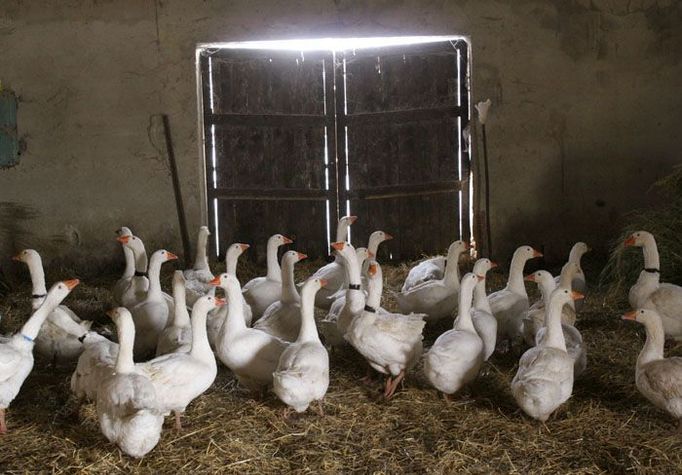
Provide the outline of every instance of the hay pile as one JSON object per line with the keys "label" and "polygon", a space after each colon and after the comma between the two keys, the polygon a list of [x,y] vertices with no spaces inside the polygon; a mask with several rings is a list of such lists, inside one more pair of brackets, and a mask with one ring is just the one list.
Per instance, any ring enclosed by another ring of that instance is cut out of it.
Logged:
{"label": "hay pile", "polygon": [[629,287],[635,282],[642,268],[641,248],[623,248],[623,241],[633,233],[642,230],[648,231],[655,236],[661,260],[661,280],[667,282],[682,283],[682,213],[682,166],[676,166],[672,173],[654,184],[651,190],[661,194],[663,198],[661,206],[636,210],[625,216],[627,224],[613,244],[613,249],[600,277],[600,282],[611,299],[625,301]]}
{"label": "hay pile", "polygon": [[[331,354],[331,386],[324,403],[325,417],[310,413],[291,420],[281,418],[283,405],[272,394],[263,402],[253,401],[236,383],[229,371],[221,367],[215,385],[187,408],[184,432],[175,434],[170,420],[159,444],[144,460],[129,459],[100,435],[93,405],[79,405],[68,395],[69,370],[53,371],[39,361],[8,413],[10,434],[0,439],[0,471],[14,473],[39,470],[59,472],[128,472],[135,470],[152,473],[201,472],[252,473],[304,472],[443,473],[463,472],[580,473],[626,472],[651,473],[682,471],[682,442],[669,418],[642,398],[634,387],[634,363],[643,340],[643,328],[619,320],[622,308],[605,307],[601,295],[591,295],[579,323],[588,347],[588,369],[575,384],[574,395],[547,424],[538,424],[519,413],[508,388],[515,371],[516,356],[494,356],[477,381],[451,404],[444,403],[419,374],[411,374],[391,402],[380,400],[380,382],[371,388],[357,382],[364,374],[364,362],[350,350]],[[113,277],[82,283],[66,301],[84,317],[107,323],[102,311],[111,304],[109,289]],[[2,332],[16,330],[29,312],[28,286],[1,302],[0,311],[8,316],[0,324]],[[408,266],[383,266],[388,289],[399,289]],[[299,279],[308,274],[317,262],[298,266]],[[448,325],[427,332],[427,346]],[[504,276],[492,274],[490,283],[499,289]],[[242,267],[244,280],[252,276],[259,269]],[[165,269],[166,284],[172,269]]]}

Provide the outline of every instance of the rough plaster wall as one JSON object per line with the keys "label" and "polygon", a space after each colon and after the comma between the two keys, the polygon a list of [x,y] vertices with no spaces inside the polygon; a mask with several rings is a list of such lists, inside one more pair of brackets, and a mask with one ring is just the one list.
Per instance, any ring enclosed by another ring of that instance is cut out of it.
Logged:
{"label": "rough plaster wall", "polygon": [[564,254],[571,240],[584,239],[597,246],[605,246],[623,212],[647,201],[644,192],[677,161],[682,139],[677,122],[682,112],[682,2],[646,0],[462,1],[421,0],[324,1],[245,0],[233,1],[163,0],[104,0],[38,1],[0,0],[0,80],[21,95],[19,126],[28,146],[19,166],[0,173],[0,228],[21,230],[0,242],[3,255],[25,245],[40,248],[50,257],[87,256],[89,263],[116,256],[113,230],[125,223],[155,247],[163,245],[179,251],[178,230],[170,178],[147,134],[150,114],[164,112],[170,115],[190,228],[194,230],[201,222],[201,184],[196,112],[195,45],[200,42],[308,37],[431,34],[464,34],[471,37],[473,48],[473,82],[475,99],[491,97],[495,105],[488,126],[496,254],[503,258],[521,240],[544,246],[550,257]]}

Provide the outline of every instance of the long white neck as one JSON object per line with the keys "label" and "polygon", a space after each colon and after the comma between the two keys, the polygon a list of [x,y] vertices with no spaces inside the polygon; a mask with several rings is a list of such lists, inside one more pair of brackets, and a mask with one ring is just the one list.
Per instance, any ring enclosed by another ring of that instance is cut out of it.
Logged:
{"label": "long white neck", "polygon": [[124,279],[129,279],[133,277],[135,272],[135,256],[132,250],[125,246],[122,246],[125,262],[125,268],[123,274],[121,278]]}
{"label": "long white neck", "polygon": [[446,285],[451,284],[455,284],[459,283],[460,279],[459,266],[459,257],[462,252],[458,249],[453,251],[448,252],[447,259],[447,264],[445,270],[443,279]]}
{"label": "long white neck", "polygon": [[190,355],[197,360],[207,362],[216,361],[209,343],[207,332],[207,327],[206,323],[208,310],[206,302],[200,300],[192,309],[191,325],[192,329],[192,339]]}
{"label": "long white neck", "polygon": [[133,251],[135,259],[135,271],[142,273],[147,272],[148,260],[145,248],[141,243],[138,247],[133,247]]}
{"label": "long white neck", "polygon": [[547,327],[545,340],[543,346],[555,348],[566,351],[565,341],[561,324],[561,315],[564,304],[560,299],[553,299],[545,309],[545,326]]}
{"label": "long white neck", "polygon": [[22,327],[21,332],[23,335],[33,340],[37,337],[39,331],[42,325],[49,315],[61,302],[64,298],[57,298],[53,295],[48,294],[48,295],[37,310],[35,310],[31,316]]}
{"label": "long white neck", "polygon": [[232,276],[236,277],[237,261],[238,263],[239,253],[234,249],[230,248],[227,252],[226,257],[226,273]]}
{"label": "long white neck", "polygon": [[269,280],[280,281],[281,279],[281,270],[280,265],[278,261],[278,250],[279,246],[277,242],[274,238],[270,238],[267,243],[267,277]]}
{"label": "long white neck", "polygon": [[281,301],[288,304],[301,302],[301,299],[298,293],[294,279],[294,266],[295,264],[292,259],[284,259],[281,271],[281,280],[282,284]]}
{"label": "long white neck", "polygon": [[454,328],[457,330],[463,330],[472,332],[476,332],[472,319],[471,314],[473,291],[470,284],[460,286],[458,309],[458,315],[454,323]]}
{"label": "long white neck", "polygon": [[657,245],[654,239],[649,239],[642,248],[643,252],[644,260],[644,264],[645,268],[660,269],[660,260],[659,253],[657,249]]}
{"label": "long white neck", "polygon": [[161,255],[154,253],[150,261],[148,275],[149,283],[149,287],[147,295],[147,298],[154,299],[162,299],[162,293],[160,279],[160,272],[162,263],[163,263]]}
{"label": "long white neck", "polygon": [[489,314],[492,314],[492,310],[490,306],[489,300],[486,293],[486,280],[484,279],[476,284],[474,291],[474,307],[479,310],[483,311]]}
{"label": "long white neck", "polygon": [[646,337],[646,341],[643,348],[640,353],[637,360],[637,367],[640,368],[650,362],[663,359],[664,357],[664,348],[665,336],[663,327],[660,318],[654,319],[650,318],[645,321]]}
{"label": "long white neck", "polygon": [[383,238],[379,232],[373,232],[370,236],[367,247],[368,251],[376,257],[379,245],[383,242]]}
{"label": "long white neck", "polygon": [[376,309],[380,308],[383,288],[383,278],[380,272],[372,277],[370,279],[368,283],[368,293],[367,297],[366,304],[367,305]]}
{"label": "long white neck", "polygon": [[208,231],[202,227],[198,235],[196,253],[193,268],[195,270],[210,270],[207,256],[207,247],[209,235]]}
{"label": "long white neck", "polygon": [[297,342],[314,341],[320,342],[314,316],[314,301],[317,290],[315,285],[304,285],[301,297],[301,324],[297,340]]}
{"label": "long white neck", "polygon": [[343,264],[346,272],[346,276],[349,284],[360,285],[361,283],[361,271],[360,266],[354,253],[351,253],[346,259],[345,255],[343,259]]}
{"label": "long white neck", "polygon": [[186,291],[185,286],[182,280],[178,279],[173,282],[174,313],[173,320],[173,325],[179,327],[185,327],[190,325],[190,319],[186,305]]}
{"label": "long white neck", "polygon": [[581,259],[584,253],[583,248],[581,245],[577,244],[572,247],[572,248],[569,254],[569,262],[575,263],[578,267],[579,268],[581,268]]}
{"label": "long white neck", "polygon": [[[539,286],[542,298],[543,303],[547,309],[549,305],[550,299],[552,293],[556,288],[556,284],[553,278],[547,278],[549,279],[544,279],[539,282]],[[570,290],[570,284],[568,288]]]}
{"label": "long white neck", "polygon": [[515,293],[527,297],[527,294],[523,278],[523,273],[527,258],[519,253],[515,253],[512,258],[507,285],[508,290],[510,290]]}
{"label": "long white neck", "polygon": [[227,284],[223,289],[227,296],[227,317],[225,323],[223,324],[222,331],[229,335],[233,335],[235,331],[238,331],[247,328],[244,318],[241,292],[239,287]]}
{"label": "long white neck", "polygon": [[336,238],[335,242],[343,242],[347,240],[349,224],[348,224],[347,220],[339,220],[336,231]]}
{"label": "long white neck", "polygon": [[[47,294],[44,272],[41,258],[37,253],[27,261],[28,267],[32,284],[32,295],[43,295]],[[33,299],[33,310],[36,310],[44,302],[44,297],[40,298]]]}
{"label": "long white neck", "polygon": [[133,353],[135,334],[135,328],[131,316],[121,315],[119,318],[118,330],[119,348],[115,369],[117,373],[122,374],[132,373],[135,368]]}

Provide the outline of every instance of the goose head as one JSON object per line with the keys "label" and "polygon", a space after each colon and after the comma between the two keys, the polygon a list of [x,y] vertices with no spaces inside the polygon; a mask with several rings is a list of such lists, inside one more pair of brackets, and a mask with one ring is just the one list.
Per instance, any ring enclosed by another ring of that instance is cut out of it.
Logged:
{"label": "goose head", "polygon": [[52,301],[56,301],[60,302],[80,283],[80,279],[71,279],[69,280],[61,281],[54,284],[50,289],[46,297],[45,302]]}
{"label": "goose head", "polygon": [[127,308],[123,307],[117,307],[111,309],[106,312],[106,314],[118,327],[123,321],[129,319],[132,323],[132,316],[130,312]]}
{"label": "goose head", "polygon": [[460,284],[460,292],[466,295],[470,293],[473,294],[473,291],[477,283],[484,280],[485,277],[477,275],[473,273],[468,273],[462,277]]}
{"label": "goose head", "polygon": [[513,258],[518,258],[523,260],[527,260],[538,257],[542,257],[544,255],[539,251],[530,246],[524,245],[516,249],[514,253]]}
{"label": "goose head", "polygon": [[586,253],[591,251],[591,249],[586,243],[582,242],[576,242],[572,248],[571,250],[571,254],[574,254],[576,258],[579,258]]}
{"label": "goose head", "polygon": [[222,273],[209,282],[209,284],[222,288],[228,296],[232,293],[234,295],[241,293],[241,286],[239,280],[234,276],[230,274],[226,273]]}
{"label": "goose head", "polygon": [[208,227],[209,226],[202,225],[199,229],[199,236],[202,237],[207,237],[211,235],[210,231]]}
{"label": "goose head", "polygon": [[282,263],[294,264],[298,262],[307,258],[308,256],[302,253],[295,251],[291,250],[284,253],[282,257]]}
{"label": "goose head", "polygon": [[293,243],[293,240],[281,234],[273,234],[269,239],[269,243],[273,243],[278,247],[286,244],[290,244]]}
{"label": "goose head", "polygon": [[209,295],[205,295],[197,299],[192,308],[193,313],[198,311],[203,313],[207,313],[215,308],[225,305],[225,301],[224,299]]}
{"label": "goose head", "polygon": [[120,235],[117,237],[117,241],[127,248],[138,254],[141,254],[145,252],[144,244],[140,238],[131,234],[129,235]]}
{"label": "goose head", "polygon": [[231,257],[236,258],[242,255],[250,246],[249,244],[241,243],[232,243],[229,247],[226,253],[226,260]]}
{"label": "goose head", "polygon": [[335,253],[344,259],[348,261],[352,259],[357,259],[356,253],[354,248],[351,244],[344,241],[332,243],[331,247],[334,249]]}
{"label": "goose head", "polygon": [[123,226],[115,231],[115,232],[118,237],[123,236],[132,236],[133,234],[131,230],[127,227]]}
{"label": "goose head", "polygon": [[336,237],[337,242],[346,240],[348,235],[348,230],[351,225],[357,220],[357,216],[344,216],[338,221],[336,233]]}
{"label": "goose head", "polygon": [[554,285],[554,279],[552,275],[548,271],[544,270],[538,270],[524,277],[524,280],[537,283],[541,288],[550,284]]}
{"label": "goose head", "polygon": [[29,264],[37,262],[40,262],[41,258],[38,252],[32,249],[25,249],[11,259],[20,262],[22,262],[28,265]]}
{"label": "goose head", "polygon": [[652,234],[646,231],[637,231],[629,236],[623,243],[624,247],[643,247],[651,243],[655,242],[655,238]]}
{"label": "goose head", "polygon": [[638,310],[633,310],[626,313],[621,317],[624,320],[629,320],[638,322],[645,325],[652,323],[660,319],[659,314],[655,310],[647,309],[636,309]]}
{"label": "goose head", "polygon": [[173,260],[177,260],[178,256],[171,252],[164,249],[160,249],[160,250],[155,251],[152,256],[152,259],[157,260],[161,260],[159,261],[163,263],[166,262]]}
{"label": "goose head", "polygon": [[486,275],[489,270],[498,266],[496,263],[487,258],[479,258],[474,265],[472,272],[478,276],[485,278]]}
{"label": "goose head", "polygon": [[309,292],[315,293],[321,288],[326,286],[328,282],[326,279],[312,278],[306,280],[303,286],[301,291],[302,295],[306,293],[311,293]]}
{"label": "goose head", "polygon": [[550,297],[550,305],[559,305],[562,307],[572,301],[577,300],[583,299],[584,295],[578,292],[567,289],[563,287],[557,287],[552,293]]}

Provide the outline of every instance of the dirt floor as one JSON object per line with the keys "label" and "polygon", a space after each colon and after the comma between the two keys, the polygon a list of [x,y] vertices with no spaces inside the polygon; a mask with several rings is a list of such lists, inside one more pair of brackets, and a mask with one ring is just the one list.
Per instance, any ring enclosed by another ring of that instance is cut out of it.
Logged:
{"label": "dirt floor", "polygon": [[[128,472],[135,470],[151,473],[189,472],[280,473],[284,472],[441,473],[467,472],[574,473],[679,473],[682,469],[682,437],[676,433],[675,422],[640,396],[634,384],[634,364],[645,337],[642,326],[619,320],[625,306],[606,303],[602,295],[591,293],[577,323],[588,346],[588,368],[575,383],[573,397],[545,425],[526,418],[516,406],[508,388],[520,353],[493,356],[476,382],[451,403],[445,403],[418,372],[410,375],[393,400],[386,402],[380,398],[380,380],[372,388],[359,383],[366,365],[351,349],[331,354],[331,383],[324,405],[324,417],[312,412],[288,421],[282,417],[283,406],[272,393],[263,401],[255,401],[239,388],[228,370],[222,366],[214,386],[190,405],[185,417],[186,428],[179,434],[172,429],[170,419],[157,447],[141,461],[126,457],[100,434],[93,404],[79,405],[69,394],[70,368],[54,370],[39,360],[8,412],[9,434],[0,438],[0,472],[15,473],[40,470],[58,472]],[[109,289],[115,278],[111,277],[84,281],[65,301],[82,316],[106,325],[104,310],[111,305]],[[23,286],[0,303],[0,333],[14,332],[29,314],[29,286]],[[383,266],[388,289],[398,289],[408,268],[404,266]],[[428,329],[425,339],[426,347],[449,325]],[[491,275],[488,286],[497,289],[503,285],[503,275]],[[244,282],[259,269],[241,269]],[[313,268],[312,263],[297,270],[302,278]],[[164,271],[166,289],[172,268]],[[391,308],[393,304],[388,294],[384,305]],[[74,277],[65,272],[60,278]]]}

